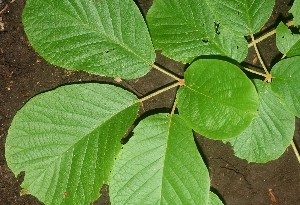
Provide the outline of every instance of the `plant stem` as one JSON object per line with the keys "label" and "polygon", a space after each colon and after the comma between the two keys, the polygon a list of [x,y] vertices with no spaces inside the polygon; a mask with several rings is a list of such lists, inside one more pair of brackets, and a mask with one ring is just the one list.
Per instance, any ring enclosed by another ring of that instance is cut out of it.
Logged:
{"label": "plant stem", "polygon": [[141,102],[140,103],[149,99],[166,91],[178,86],[182,86],[182,82],[180,81],[181,82],[177,82],[173,84],[171,84],[171,85],[157,91],[148,95],[149,96],[146,96],[138,100],[137,101],[137,102]]}
{"label": "plant stem", "polygon": [[250,34],[253,44],[254,47],[259,60],[267,76],[271,75],[270,74],[267,69],[262,59],[258,49],[255,41],[254,36],[252,33],[251,36]]}
{"label": "plant stem", "polygon": [[177,99],[175,99],[174,103],[172,108],[171,115],[174,115],[177,104]]}
{"label": "plant stem", "polygon": [[249,48],[253,46],[254,46],[254,41],[256,44],[275,34],[276,33],[276,29],[275,29],[271,31],[256,39],[255,40],[255,41],[252,40],[252,42],[248,44],[248,46]]}
{"label": "plant stem", "polygon": [[294,152],[296,156],[296,159],[297,157],[299,164],[300,162],[300,156],[297,148],[293,140],[292,140],[291,144]]}
{"label": "plant stem", "polygon": [[162,68],[155,64],[153,64],[152,67],[167,75],[172,78],[180,82],[181,80],[182,82],[182,79],[177,77],[177,76],[174,75]]}
{"label": "plant stem", "polygon": [[265,77],[267,77],[266,74],[261,73],[251,69],[241,66],[239,67],[241,68],[248,71],[249,72],[259,75]]}

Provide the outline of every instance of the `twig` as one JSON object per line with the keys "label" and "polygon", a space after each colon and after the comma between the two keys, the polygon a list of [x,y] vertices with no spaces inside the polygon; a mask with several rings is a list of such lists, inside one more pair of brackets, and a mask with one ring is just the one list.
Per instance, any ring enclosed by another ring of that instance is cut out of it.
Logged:
{"label": "twig", "polygon": [[[8,4],[6,4],[4,8],[0,11],[0,15],[8,8]],[[16,0],[12,0],[8,3],[10,4],[14,3]]]}
{"label": "twig", "polygon": [[297,148],[293,140],[292,139],[291,143],[293,150],[299,163],[300,163],[300,156]]}
{"label": "twig", "polygon": [[267,75],[256,71],[242,66],[239,67],[247,71],[261,76],[266,77],[267,77]]}
{"label": "twig", "polygon": [[270,75],[270,74],[267,69],[262,59],[258,49],[255,41],[254,36],[252,33],[251,36],[250,34],[253,44],[254,47],[259,60],[267,76]]}
{"label": "twig", "polygon": [[1,11],[0,9],[0,15],[8,8],[8,4],[7,3]]}
{"label": "twig", "polygon": [[182,82],[177,82],[173,84],[157,91],[148,95],[148,96],[142,98],[138,100],[137,101],[137,102],[141,102],[140,103],[149,99],[166,91],[178,86],[182,86]]}
{"label": "twig", "polygon": [[[255,42],[256,44],[262,41],[275,34],[276,33],[276,29],[275,29],[271,31],[256,39],[255,38]],[[248,46],[249,48],[253,46],[254,46],[254,42],[252,39],[252,42],[248,44]]]}
{"label": "twig", "polygon": [[[8,8],[8,4],[7,3],[1,11],[0,9],[0,15]],[[17,0],[11,0],[9,3],[11,4],[15,2]]]}
{"label": "twig", "polygon": [[181,80],[182,82],[182,79],[177,77],[177,76],[174,75],[167,71],[155,64],[153,64],[152,67],[167,75],[172,78],[180,82]]}

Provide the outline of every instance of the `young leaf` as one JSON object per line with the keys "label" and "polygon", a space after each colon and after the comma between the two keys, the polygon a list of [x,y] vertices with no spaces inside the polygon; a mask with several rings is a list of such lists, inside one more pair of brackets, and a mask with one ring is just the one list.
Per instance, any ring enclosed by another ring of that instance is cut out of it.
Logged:
{"label": "young leaf", "polygon": [[241,70],[236,66],[224,61],[213,59],[203,59],[195,62],[189,67],[185,73],[185,85],[178,90],[177,99],[178,97],[178,108],[180,116],[197,132],[209,138],[216,139],[224,139],[233,137],[239,134],[248,127],[253,118],[256,116],[258,105],[258,98],[256,90],[253,84]]}
{"label": "young leaf", "polygon": [[113,167],[110,189],[111,202],[116,205],[121,204],[142,205],[163,204],[189,204],[206,205],[208,202],[210,181],[207,169],[195,145],[192,130],[176,115],[171,116],[163,114],[158,114],[149,117],[140,122],[134,130],[134,135],[130,141],[125,145]]}
{"label": "young leaf", "polygon": [[147,15],[147,21],[151,35],[155,48],[163,51],[163,54],[169,57],[182,62],[189,62],[201,55],[219,55],[228,56],[241,62],[247,55],[247,43],[244,37],[240,35],[239,36],[225,28],[223,30],[223,25],[218,23],[218,21],[211,10],[210,6],[206,1],[190,0],[155,0]]}
{"label": "young leaf", "polygon": [[280,52],[284,54],[289,57],[300,55],[300,35],[298,34],[293,34],[290,29],[281,22],[276,29],[276,44]]}
{"label": "young leaf", "polygon": [[249,127],[238,136],[230,141],[235,152],[235,155],[250,162],[264,163],[279,158],[290,144],[293,137],[295,126],[295,117],[286,107],[278,96],[271,90],[270,85],[258,80],[254,81],[259,94],[259,100],[258,117],[254,118]]}
{"label": "young leaf", "polygon": [[65,204],[80,205],[89,204],[99,197],[99,191],[103,183],[108,183],[108,178],[116,155],[121,149],[120,141],[133,122],[137,114],[139,106],[134,95],[120,88],[110,85],[91,83],[64,86],[37,96],[33,98],[16,114],[10,127],[6,141],[6,157],[9,167],[16,175],[25,170],[25,177],[22,187],[47,205],[58,205]]}
{"label": "young leaf", "polygon": [[300,76],[300,70],[299,68],[300,56],[290,58],[286,59],[279,62],[273,67],[271,71],[271,76],[272,74],[273,78],[271,85],[272,90],[276,93],[280,95],[280,96],[284,101],[288,108],[298,117],[300,117],[300,80],[299,82]]}
{"label": "young leaf", "polygon": [[293,14],[293,23],[297,26],[299,26],[300,24],[300,0],[295,0],[293,3],[293,5],[289,12]]}
{"label": "young leaf", "polygon": [[100,75],[125,78],[136,78],[144,75],[150,70],[155,58],[155,54],[147,27],[139,10],[133,0],[79,0],[75,1],[57,0],[27,0],[23,15],[23,22],[25,30],[30,42],[37,52],[44,58],[51,63],[68,69],[81,70]]}
{"label": "young leaf", "polygon": [[217,195],[212,192],[210,192],[209,195],[209,200],[208,205],[223,205],[223,203],[219,198]]}

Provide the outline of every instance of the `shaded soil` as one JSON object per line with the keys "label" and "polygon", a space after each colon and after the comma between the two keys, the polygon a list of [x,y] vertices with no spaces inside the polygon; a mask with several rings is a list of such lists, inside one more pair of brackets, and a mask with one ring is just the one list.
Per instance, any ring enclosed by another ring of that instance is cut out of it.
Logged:
{"label": "shaded soil", "polygon": [[[21,14],[25,4],[25,0],[18,0],[10,4],[8,0],[0,0],[0,11],[8,5],[6,10],[0,14],[0,127],[0,205],[34,205],[43,204],[31,195],[20,196],[20,185],[24,176],[15,177],[6,164],[4,147],[7,131],[14,115],[30,98],[41,92],[52,89],[60,85],[74,82],[85,81],[113,82],[117,84],[112,78],[107,78],[91,75],[84,72],[69,71],[50,65],[37,55],[29,44],[24,32],[21,20]],[[207,163],[211,177],[212,189],[219,194],[227,205],[281,205],[285,204],[292,205],[300,204],[300,167],[290,146],[278,160],[263,164],[249,164],[244,160],[239,159],[233,155],[233,152],[229,145],[225,145],[221,142],[209,140],[195,134],[202,155]],[[134,92],[140,97],[173,81],[156,70],[152,71],[142,78],[131,81],[123,81],[118,83]],[[171,109],[176,90],[173,89],[149,100],[144,103],[144,111],[166,108]],[[266,63],[269,67],[274,64],[280,55],[275,45],[275,35],[259,44],[259,48]],[[265,32],[275,27],[280,19],[288,18],[287,12],[290,6],[290,0],[278,0],[273,14],[263,30]],[[168,59],[158,54],[157,63],[182,77],[185,66],[181,64]],[[255,67],[260,66],[252,47],[246,61]],[[109,204],[108,189],[106,185],[102,190],[103,196],[94,204]],[[153,1],[137,0],[138,4],[145,14]],[[299,121],[297,120],[295,135],[295,142],[300,146],[300,138]]]}

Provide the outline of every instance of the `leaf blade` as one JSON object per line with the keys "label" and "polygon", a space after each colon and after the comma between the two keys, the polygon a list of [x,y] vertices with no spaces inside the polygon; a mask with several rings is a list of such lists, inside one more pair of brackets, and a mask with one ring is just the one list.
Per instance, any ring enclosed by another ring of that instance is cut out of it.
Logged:
{"label": "leaf blade", "polygon": [[[6,145],[6,157],[9,166],[15,174],[25,171],[26,176],[21,186],[47,204],[88,204],[97,199],[101,186],[108,181],[109,171],[111,170],[114,157],[121,149],[120,140],[136,117],[139,106],[134,95],[114,86],[90,83],[82,85],[70,85],[61,87],[49,92],[44,93],[33,98],[17,113],[9,130]],[[119,98],[111,103],[109,102],[111,98],[115,98],[116,94]]]}
{"label": "leaf blade", "polygon": [[[214,21],[211,17],[212,14],[209,9],[205,1],[189,1],[185,0],[181,1],[172,1],[174,0],[160,1],[154,1],[154,2],[147,15],[147,20],[150,32],[154,45],[157,50],[162,50],[163,54],[169,57],[182,62],[189,62],[201,55],[223,55],[231,57],[241,62],[245,58],[247,51],[247,43],[244,39],[229,32],[221,32],[221,35],[217,35]],[[227,39],[231,40],[229,46]]]}
{"label": "leaf blade", "polygon": [[143,18],[139,10],[133,1],[129,0],[121,1],[117,0],[105,1],[64,1],[28,0],[23,13],[23,21],[26,33],[32,45],[42,57],[51,63],[72,70],[84,70],[94,74],[125,78],[136,78],[146,74],[150,69],[155,59],[155,55],[149,33]]}
{"label": "leaf blade", "polygon": [[228,0],[224,1],[209,1],[211,8],[216,15],[220,19],[219,21],[224,24],[224,26],[234,30],[235,32],[245,36],[256,33],[261,29],[271,15],[275,2],[274,0],[268,0],[260,1],[252,0],[232,1]]}
{"label": "leaf blade", "polygon": [[[133,138],[126,144],[114,166],[112,174],[112,180],[110,186],[111,199],[114,204],[185,204],[206,204],[208,200],[209,188],[209,179],[208,172],[194,144],[192,133],[190,129],[186,126],[178,116],[169,117],[169,115],[159,114],[147,118],[140,123],[135,129]],[[184,157],[189,156],[189,163]],[[186,176],[192,177],[188,181]],[[193,166],[190,165],[192,160]]]}
{"label": "leaf blade", "polygon": [[286,26],[281,22],[276,29],[276,44],[280,52],[289,57],[297,56],[300,55],[300,35],[296,34],[294,34],[289,30],[287,26]]}
{"label": "leaf blade", "polygon": [[236,156],[240,158],[245,159],[249,162],[264,163],[279,158],[290,144],[294,134],[295,124],[295,117],[286,107],[280,98],[271,90],[271,86],[262,82],[257,80],[255,83],[259,93],[260,104],[258,110],[259,115],[255,118],[247,129],[234,139],[230,140]]}
{"label": "leaf blade", "polygon": [[298,79],[299,79],[300,75],[299,67],[300,57],[296,56],[291,58],[285,59],[275,64],[271,71],[271,73],[273,77],[271,85],[271,89],[281,97],[285,103],[287,107],[292,113],[298,117],[300,117],[300,83]]}
{"label": "leaf blade", "polygon": [[210,192],[209,196],[209,200],[208,205],[225,205],[223,203],[215,193],[211,192]]}
{"label": "leaf blade", "polygon": [[253,33],[258,32],[259,30],[267,20],[271,14],[274,4],[273,0],[258,1],[252,0],[245,0],[237,2],[228,0],[224,1],[214,1],[208,0],[204,1],[192,0],[183,0],[179,1],[171,0],[155,0],[147,15],[147,20],[150,32],[154,45],[157,50],[162,50],[163,54],[169,57],[182,62],[190,62],[195,58],[202,55],[220,55],[232,58],[240,62],[244,60],[247,54],[248,48],[244,36]]}
{"label": "leaf blade", "polygon": [[209,138],[216,139],[222,139],[234,137],[243,131],[250,123],[252,119],[256,116],[256,112],[258,105],[258,100],[257,93],[253,84],[237,66],[224,61],[212,59],[203,59],[195,62],[189,67],[185,73],[185,86],[181,87],[178,91],[177,97],[178,101],[178,108],[180,116],[197,132]]}
{"label": "leaf blade", "polygon": [[300,13],[300,2],[299,0],[295,0],[293,3],[293,5],[289,12],[293,14],[293,21],[296,26],[299,26],[300,24],[300,17],[299,19]]}

